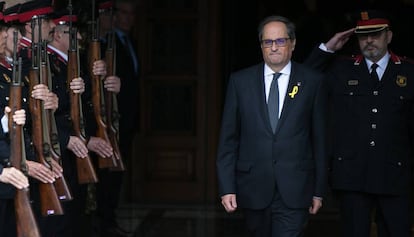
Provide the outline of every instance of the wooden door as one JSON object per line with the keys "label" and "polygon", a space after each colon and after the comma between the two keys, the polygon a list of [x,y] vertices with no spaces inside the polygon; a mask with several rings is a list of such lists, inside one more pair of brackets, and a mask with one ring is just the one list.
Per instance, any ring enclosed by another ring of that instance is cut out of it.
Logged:
{"label": "wooden door", "polygon": [[216,186],[214,168],[214,163],[219,125],[219,115],[221,108],[221,81],[219,49],[219,16],[209,13],[218,11],[218,0],[141,0],[138,7],[136,34],[139,43],[138,47],[141,65],[141,116],[140,133],[135,137],[133,150],[134,158],[128,173],[128,195],[133,201],[156,202],[198,202],[216,199]]}

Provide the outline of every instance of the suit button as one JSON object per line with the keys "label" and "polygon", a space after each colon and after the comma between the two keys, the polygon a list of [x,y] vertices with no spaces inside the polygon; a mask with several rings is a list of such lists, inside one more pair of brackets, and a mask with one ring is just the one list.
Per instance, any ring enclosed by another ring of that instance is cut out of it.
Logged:
{"label": "suit button", "polygon": [[370,146],[373,146],[371,147],[375,146],[375,141],[371,141],[370,144]]}
{"label": "suit button", "polygon": [[402,165],[402,162],[397,162],[397,165],[400,166]]}
{"label": "suit button", "polygon": [[338,157],[337,159],[338,161],[342,161],[344,159],[342,157]]}
{"label": "suit button", "polygon": [[372,111],[373,113],[377,113],[378,111],[378,109],[377,108],[373,108]]}
{"label": "suit button", "polygon": [[372,129],[376,129],[377,127],[377,125],[375,124],[373,124],[371,125]]}
{"label": "suit button", "polygon": [[275,164],[276,164],[276,160],[272,160],[272,163]]}
{"label": "suit button", "polygon": [[378,91],[373,91],[373,95],[376,96],[378,95]]}

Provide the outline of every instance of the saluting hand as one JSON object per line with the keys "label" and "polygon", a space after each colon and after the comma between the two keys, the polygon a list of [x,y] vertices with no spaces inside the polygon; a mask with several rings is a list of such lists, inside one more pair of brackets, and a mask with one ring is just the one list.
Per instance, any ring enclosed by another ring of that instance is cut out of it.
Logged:
{"label": "saluting hand", "polygon": [[343,45],[348,41],[350,37],[354,32],[355,28],[351,28],[351,29],[341,32],[336,33],[325,45],[329,50],[336,51],[342,49]]}

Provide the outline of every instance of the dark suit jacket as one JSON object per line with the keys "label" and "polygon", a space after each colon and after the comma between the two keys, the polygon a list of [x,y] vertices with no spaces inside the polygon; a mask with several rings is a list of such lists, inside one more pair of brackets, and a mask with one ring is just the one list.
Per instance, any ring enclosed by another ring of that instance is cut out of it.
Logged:
{"label": "dark suit jacket", "polygon": [[327,54],[317,49],[312,52],[309,60],[314,62],[321,69],[329,63],[328,91],[332,105],[330,137],[332,142],[330,155],[332,170],[332,189],[351,191],[357,191],[375,194],[399,195],[408,193],[411,189],[411,176],[414,141],[414,74],[414,63],[410,60],[397,56],[391,52],[391,57],[380,83],[375,84],[370,78],[368,68],[362,54],[354,57],[338,57],[333,60],[329,61],[333,54]]}
{"label": "dark suit jacket", "polygon": [[[285,204],[292,208],[306,208],[310,206],[314,195],[322,197],[326,191],[327,181],[326,155],[325,146],[325,111],[326,107],[325,92],[322,82],[323,76],[299,64],[292,62],[291,74],[283,108],[276,132],[273,134],[268,117],[264,86],[264,64],[259,64],[232,74],[229,81],[223,115],[217,161],[217,170],[220,196],[231,193],[236,194],[239,207],[254,209],[263,209],[269,205],[273,197],[276,185]],[[289,95],[294,86],[298,86],[298,92],[293,98]]]}
{"label": "dark suit jacket", "polygon": [[[139,107],[139,99],[140,91],[138,73],[135,73],[134,67],[132,59],[128,50],[119,38],[118,34],[114,34],[116,35],[116,75],[121,78],[121,89],[118,95],[118,105],[120,116],[120,124],[121,148],[122,150],[123,145],[126,141],[131,140],[134,133],[137,129],[139,125],[138,115]],[[138,58],[137,51],[134,47],[134,52]],[[133,42],[132,46],[135,46]]]}

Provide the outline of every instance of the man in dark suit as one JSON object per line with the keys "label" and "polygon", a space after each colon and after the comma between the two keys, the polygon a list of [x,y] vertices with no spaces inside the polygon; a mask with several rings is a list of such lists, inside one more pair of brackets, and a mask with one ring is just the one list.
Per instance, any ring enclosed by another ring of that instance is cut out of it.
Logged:
{"label": "man in dark suit", "polygon": [[[390,21],[384,12],[371,10],[360,12],[355,30],[361,54],[353,57],[337,57],[328,67],[329,75],[328,86],[332,103],[331,133],[332,141],[331,165],[332,173],[332,187],[339,196],[342,222],[342,236],[365,237],[370,236],[371,218],[375,209],[381,223],[380,236],[410,237],[410,191],[412,186],[411,177],[413,150],[414,126],[413,122],[414,114],[414,84],[411,80],[414,76],[414,66],[413,61],[396,55],[387,48],[393,37]],[[320,63],[325,61],[333,55],[317,49],[308,60]]]}
{"label": "man in dark suit", "polygon": [[[290,60],[296,43],[294,23],[281,16],[270,16],[262,21],[259,26],[259,36],[264,62],[232,74],[228,86],[223,116],[217,162],[219,192],[223,205],[227,212],[233,212],[239,207],[244,209],[248,228],[255,237],[284,237],[303,236],[304,227],[308,219],[309,213],[316,214],[322,205],[322,199],[326,191],[327,179],[325,125],[326,101],[322,75]],[[279,78],[273,76],[280,74]]]}

